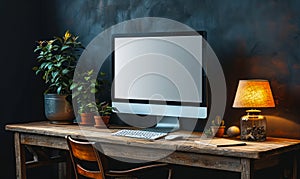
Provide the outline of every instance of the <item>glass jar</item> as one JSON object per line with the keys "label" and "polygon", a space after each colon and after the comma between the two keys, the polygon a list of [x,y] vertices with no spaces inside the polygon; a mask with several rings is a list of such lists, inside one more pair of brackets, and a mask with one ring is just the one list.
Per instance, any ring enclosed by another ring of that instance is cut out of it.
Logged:
{"label": "glass jar", "polygon": [[241,117],[240,125],[241,131],[241,137],[240,135],[241,140],[252,141],[265,141],[266,139],[266,127],[267,123],[266,119],[263,115],[259,115],[260,111],[258,110],[248,110],[247,113],[248,114]]}

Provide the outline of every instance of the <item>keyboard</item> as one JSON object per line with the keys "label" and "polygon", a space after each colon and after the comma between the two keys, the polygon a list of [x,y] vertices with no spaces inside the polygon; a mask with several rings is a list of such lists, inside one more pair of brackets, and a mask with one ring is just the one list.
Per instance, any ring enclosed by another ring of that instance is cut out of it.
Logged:
{"label": "keyboard", "polygon": [[168,132],[163,131],[159,131],[146,129],[137,130],[131,129],[123,129],[111,134],[115,136],[120,136],[136,138],[151,140],[155,140],[165,136],[168,135]]}

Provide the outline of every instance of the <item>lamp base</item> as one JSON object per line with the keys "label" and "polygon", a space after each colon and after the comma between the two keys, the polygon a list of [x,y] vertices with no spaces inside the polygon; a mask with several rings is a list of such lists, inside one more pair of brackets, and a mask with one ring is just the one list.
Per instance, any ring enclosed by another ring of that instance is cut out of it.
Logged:
{"label": "lamp base", "polygon": [[241,133],[241,137],[240,135],[241,140],[250,141],[265,141],[266,139],[266,131],[267,123],[266,118],[262,115],[260,115],[260,110],[247,110],[247,115],[242,116],[241,119],[240,123]]}

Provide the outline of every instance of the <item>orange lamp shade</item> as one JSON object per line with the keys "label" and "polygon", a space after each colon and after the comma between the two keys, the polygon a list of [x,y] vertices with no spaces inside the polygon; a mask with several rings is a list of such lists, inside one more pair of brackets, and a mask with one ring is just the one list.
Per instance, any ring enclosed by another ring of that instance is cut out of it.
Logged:
{"label": "orange lamp shade", "polygon": [[258,108],[275,107],[275,105],[274,101],[269,82],[266,80],[239,80],[239,82],[236,94],[233,105],[234,108]]}

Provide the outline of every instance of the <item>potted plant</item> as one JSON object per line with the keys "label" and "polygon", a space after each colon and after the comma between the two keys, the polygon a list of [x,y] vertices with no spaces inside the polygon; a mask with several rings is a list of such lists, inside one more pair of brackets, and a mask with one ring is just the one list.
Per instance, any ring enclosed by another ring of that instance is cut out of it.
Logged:
{"label": "potted plant", "polygon": [[95,102],[89,102],[85,104],[80,104],[78,112],[80,116],[80,121],[81,119],[80,124],[83,125],[94,125],[93,115],[94,116],[96,114],[97,110],[97,106]]}
{"label": "potted plant", "polygon": [[95,100],[95,95],[98,91],[98,88],[99,84],[97,78],[94,79],[93,76],[95,76],[94,71],[93,69],[83,72],[79,72],[75,77],[76,81],[73,81],[73,83],[70,88],[73,91],[72,96],[73,101],[76,105],[78,110],[77,111],[80,116],[80,124],[85,125],[93,125],[94,121],[93,117],[96,113],[98,111],[97,104]]}
{"label": "potted plant", "polygon": [[101,102],[101,103],[97,105],[98,109],[98,114],[94,116],[95,122],[95,127],[101,128],[106,127],[109,123],[110,117],[113,111],[113,107],[108,104],[110,103],[105,102]]}
{"label": "potted plant", "polygon": [[217,116],[213,121],[212,119],[211,127],[210,127],[212,135],[215,135],[217,137],[223,137],[223,136],[225,132],[225,124],[224,120],[221,119],[220,116]]}
{"label": "potted plant", "polygon": [[39,41],[34,51],[38,55],[36,59],[39,65],[32,68],[35,71],[36,75],[41,74],[44,81],[47,86],[47,88],[44,93],[45,114],[46,118],[50,120],[51,123],[60,123],[58,124],[72,123],[75,117],[71,101],[71,94],[70,87],[72,83],[73,76],[76,65],[78,59],[80,54],[79,54],[83,47],[78,40],[78,36],[74,36],[68,31],[66,31],[63,37],[55,37],[51,40],[47,40]]}

